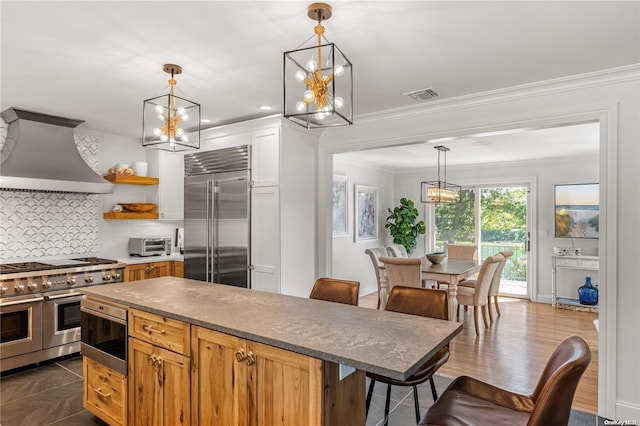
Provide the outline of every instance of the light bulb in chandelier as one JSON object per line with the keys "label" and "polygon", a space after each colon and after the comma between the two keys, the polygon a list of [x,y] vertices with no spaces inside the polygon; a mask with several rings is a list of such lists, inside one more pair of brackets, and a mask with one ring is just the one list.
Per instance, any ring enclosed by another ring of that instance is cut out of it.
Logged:
{"label": "light bulb in chandelier", "polygon": [[296,105],[296,110],[299,111],[303,111],[306,107],[306,103],[302,101],[298,101]]}
{"label": "light bulb in chandelier", "polygon": [[309,59],[306,63],[306,67],[308,71],[312,72],[316,71],[317,67],[317,62],[312,58],[313,59]]}
{"label": "light bulb in chandelier", "polygon": [[316,98],[316,94],[311,90],[306,90],[303,95],[304,100],[308,103],[312,101]]}
{"label": "light bulb in chandelier", "polygon": [[306,77],[306,73],[300,70],[299,70],[295,73],[295,77],[298,82],[302,82],[304,81]]}

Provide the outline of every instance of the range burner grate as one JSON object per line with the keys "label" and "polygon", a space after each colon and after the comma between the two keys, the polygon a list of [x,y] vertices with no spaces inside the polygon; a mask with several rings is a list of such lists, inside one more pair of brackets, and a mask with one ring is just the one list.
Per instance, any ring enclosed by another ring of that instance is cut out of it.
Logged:
{"label": "range burner grate", "polygon": [[0,274],[6,274],[21,273],[43,271],[87,266],[106,265],[120,263],[116,260],[106,259],[95,257],[86,257],[83,258],[51,260],[50,263],[34,262],[25,262],[4,264],[0,264]]}
{"label": "range burner grate", "polygon": [[52,269],[52,265],[36,262],[24,262],[20,263],[16,263],[6,264],[0,265],[0,274],[2,274],[38,271]]}
{"label": "range burner grate", "polygon": [[83,258],[77,258],[71,259],[75,261],[90,263],[88,264],[94,265],[107,264],[111,264],[118,263],[118,261],[116,260],[106,259],[95,257],[87,257]]}

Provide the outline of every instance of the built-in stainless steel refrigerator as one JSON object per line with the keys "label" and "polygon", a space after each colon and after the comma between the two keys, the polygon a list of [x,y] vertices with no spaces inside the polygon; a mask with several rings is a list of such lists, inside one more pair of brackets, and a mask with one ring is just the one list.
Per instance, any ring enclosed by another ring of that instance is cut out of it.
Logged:
{"label": "built-in stainless steel refrigerator", "polygon": [[250,189],[249,146],[236,147],[185,155],[184,228],[184,274],[186,278],[241,287],[251,288],[249,267],[250,257]]}

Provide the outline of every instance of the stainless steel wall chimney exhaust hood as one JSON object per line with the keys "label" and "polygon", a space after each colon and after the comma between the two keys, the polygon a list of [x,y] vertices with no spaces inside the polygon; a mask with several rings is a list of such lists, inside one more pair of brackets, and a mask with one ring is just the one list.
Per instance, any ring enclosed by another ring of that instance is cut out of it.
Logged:
{"label": "stainless steel wall chimney exhaust hood", "polygon": [[54,116],[13,108],[9,108],[0,114],[8,126],[5,143],[0,153],[0,189],[52,192],[85,193],[113,193],[113,185],[92,170],[82,158],[76,147],[73,129],[84,121]]}

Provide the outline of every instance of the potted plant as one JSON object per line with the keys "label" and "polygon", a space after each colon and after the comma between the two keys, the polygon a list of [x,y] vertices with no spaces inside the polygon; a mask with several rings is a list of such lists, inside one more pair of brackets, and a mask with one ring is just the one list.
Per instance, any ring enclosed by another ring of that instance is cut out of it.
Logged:
{"label": "potted plant", "polygon": [[412,253],[416,245],[417,235],[424,234],[426,230],[424,220],[417,221],[419,212],[412,200],[405,198],[401,198],[400,205],[396,206],[393,210],[388,209],[390,214],[386,219],[386,223],[385,228],[389,229],[391,235],[394,243],[399,244],[404,246],[408,253]]}

